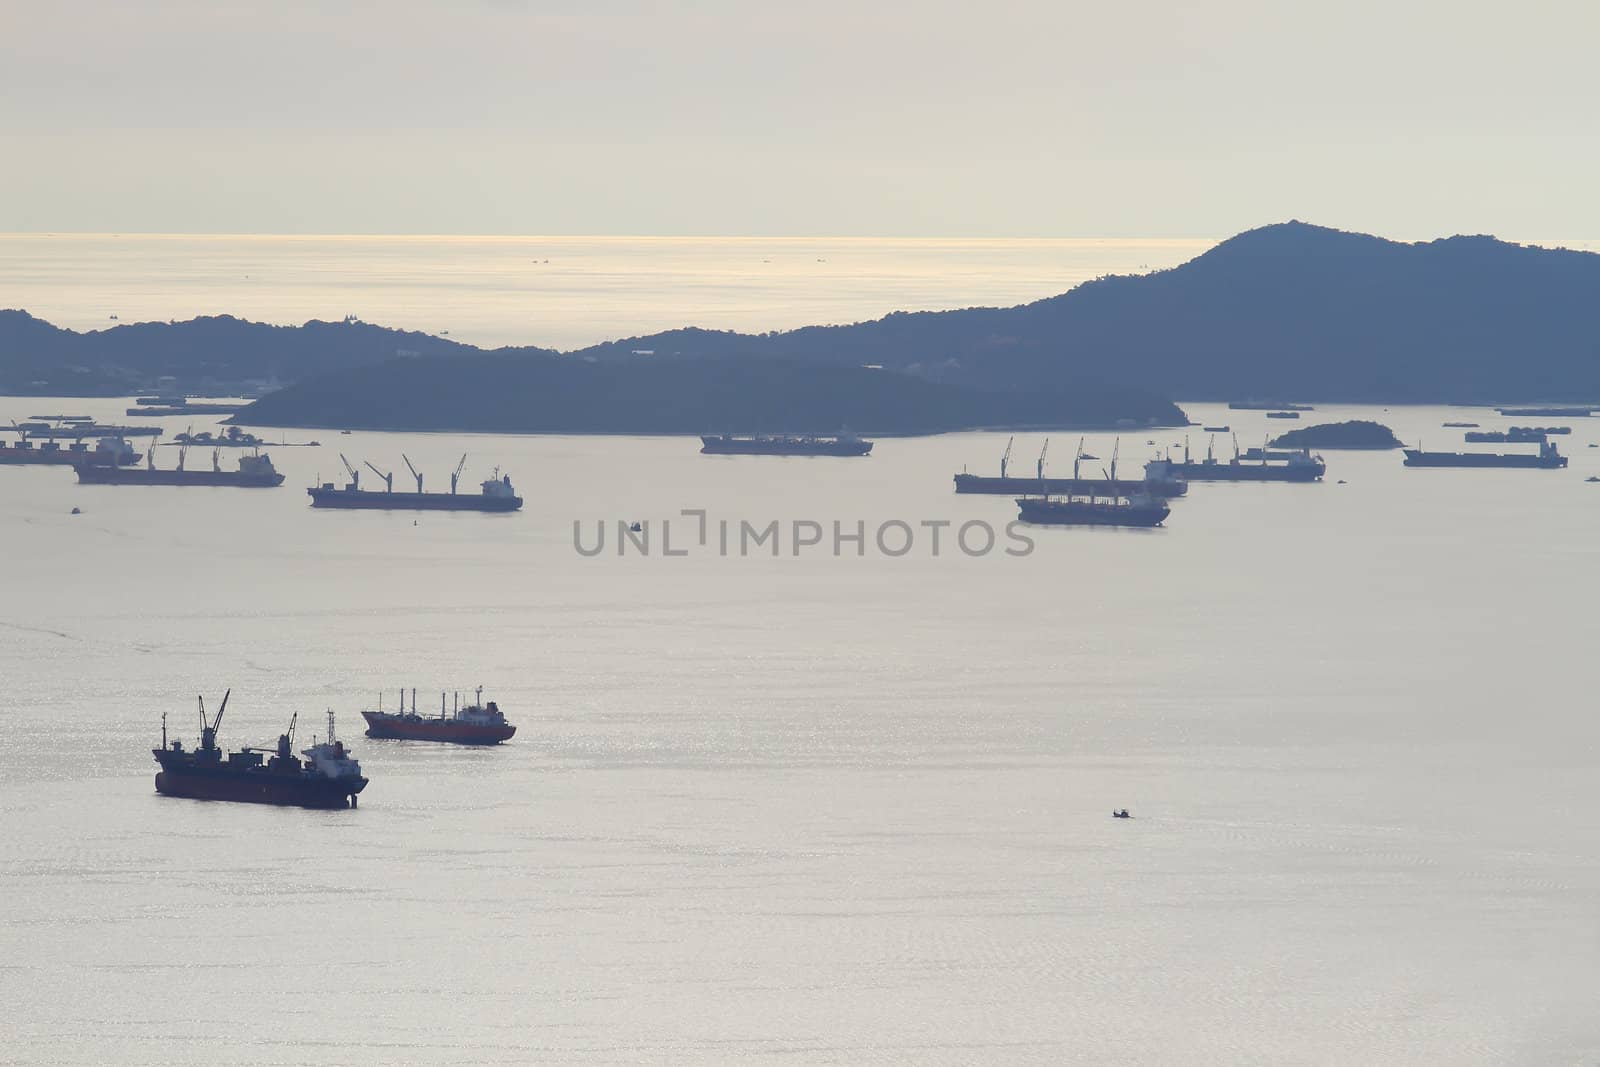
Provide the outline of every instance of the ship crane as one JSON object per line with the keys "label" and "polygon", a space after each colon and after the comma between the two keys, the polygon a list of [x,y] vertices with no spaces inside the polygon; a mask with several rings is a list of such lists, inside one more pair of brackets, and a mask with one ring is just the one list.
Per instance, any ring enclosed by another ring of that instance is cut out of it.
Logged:
{"label": "ship crane", "polygon": [[351,479],[350,486],[351,490],[355,491],[359,491],[359,471],[351,465],[347,458],[341,453],[339,456]]}
{"label": "ship crane", "polygon": [[205,750],[215,749],[215,740],[231,691],[230,687],[226,692],[214,719],[208,723],[204,705],[203,696],[197,697],[202,728],[201,741],[201,748]]}
{"label": "ship crane", "polygon": [[[1114,483],[1116,478],[1117,465],[1120,446],[1120,438],[1114,439],[1113,454],[1111,461],[1108,481]],[[1114,485],[1110,487],[1114,490]]]}
{"label": "ship crane", "polygon": [[1046,456],[1048,451],[1049,439],[1046,438],[1036,465],[1036,475],[1039,480],[1043,481],[1045,476],[1045,464]]}
{"label": "ship crane", "polygon": [[1074,481],[1078,481],[1080,473],[1079,469],[1083,452],[1083,448],[1085,439],[1081,437],[1074,459],[1073,468],[1073,477]]}
{"label": "ship crane", "polygon": [[253,751],[276,752],[282,755],[287,754],[292,747],[297,724],[298,712],[294,712],[286,733],[280,736],[280,741],[276,748],[267,748],[263,746],[246,746],[241,750],[246,752]]}
{"label": "ship crane", "polygon": [[1014,436],[1008,440],[1007,445],[1000,462],[1000,476],[1003,480],[1007,475],[1007,470],[1014,440]]}
{"label": "ship crane", "polygon": [[419,495],[423,493],[423,476],[417,472],[408,457],[402,454],[402,458],[416,481],[417,491]]}
{"label": "ship crane", "polygon": [[450,477],[450,490],[452,495],[455,494],[459,477],[463,469],[467,455],[464,453],[457,467]]}
{"label": "ship crane", "polygon": [[386,473],[380,470],[368,461],[365,461],[365,465],[385,481],[386,488],[385,492],[392,492],[392,472]]}

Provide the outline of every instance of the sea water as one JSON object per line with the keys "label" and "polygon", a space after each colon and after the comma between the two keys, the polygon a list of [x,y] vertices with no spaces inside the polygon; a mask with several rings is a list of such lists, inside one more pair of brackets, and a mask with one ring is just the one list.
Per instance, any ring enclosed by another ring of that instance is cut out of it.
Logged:
{"label": "sea water", "polygon": [[[1008,555],[1009,498],[954,495],[955,471],[995,472],[1007,433],[884,440],[863,460],[701,456],[693,439],[262,431],[319,447],[271,447],[286,485],[269,490],[78,485],[68,468],[0,468],[0,903],[1,1061],[34,1064],[1007,1063],[1592,1063],[1600,1053],[1600,818],[1593,664],[1600,536],[1600,425],[1573,419],[1569,470],[1406,470],[1396,452],[1330,453],[1323,484],[1195,484],[1160,530],[1027,529],[1031,551]],[[197,693],[214,709],[229,687],[224,746],[270,743],[297,712],[300,742],[326,733],[328,709],[371,780],[356,810],[320,813],[156,796],[152,746],[198,733]],[[345,478],[338,453],[409,479],[402,453],[439,489],[465,454],[466,491],[499,467],[527,501],[517,515],[313,511],[303,488]],[[414,687],[422,711],[482,685],[520,730],[504,747],[475,749],[362,738],[359,711]],[[1435,448],[1456,440],[1443,421],[1509,422],[1483,409],[1337,407],[1301,419],[1375,418]],[[1099,467],[1118,446],[1123,472],[1186,436],[1165,430],[1086,437]],[[48,412],[118,418],[124,401],[0,398],[0,422]],[[1230,422],[1247,445],[1286,427],[1257,413],[1193,404],[1196,422]],[[723,521],[780,528],[780,551],[720,549]],[[611,531],[601,554],[577,552],[573,524]],[[1044,435],[1022,435],[1012,469],[1030,469]],[[1062,473],[1079,435],[1055,434],[1051,473]],[[616,539],[618,522],[649,529],[649,551]],[[795,549],[798,523],[816,523],[822,543]],[[163,419],[169,434],[212,419]]]}

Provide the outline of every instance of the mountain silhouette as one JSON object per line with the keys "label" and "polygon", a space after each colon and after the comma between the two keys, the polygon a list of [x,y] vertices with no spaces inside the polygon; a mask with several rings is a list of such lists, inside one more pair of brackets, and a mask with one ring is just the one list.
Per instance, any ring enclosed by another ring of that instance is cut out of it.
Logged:
{"label": "mountain silhouette", "polygon": [[873,322],[754,335],[681,330],[595,346],[582,354],[602,357],[639,348],[689,355],[760,355],[807,361],[880,364],[936,380],[983,386],[1031,387],[1092,377],[1113,384],[1145,386],[1182,399],[1220,400],[1267,396],[1312,400],[1474,402],[1600,398],[1600,254],[1513,244],[1482,236],[1404,243],[1291,221],[1245,232],[1176,268],[1144,275],[1104,277],[1063,294],[1017,307],[893,314]]}
{"label": "mountain silhouette", "polygon": [[[921,381],[1004,395],[1041,390],[1059,398],[1079,389],[1105,400],[1117,389],[1202,401],[1260,397],[1333,401],[1498,403],[1600,400],[1600,254],[1513,244],[1484,236],[1459,236],[1411,244],[1290,221],[1244,232],[1178,267],[1145,275],[1103,277],[1051,298],[1014,307],[892,314],[869,322],[755,334],[687,328],[613,341],[568,354],[598,364],[669,367],[684,375],[696,360],[761,360],[803,366],[878,367]],[[229,392],[375,366],[404,356],[468,358],[482,350],[442,338],[352,321],[275,327],[224,316],[174,323],[131,324],[85,333],[58,329],[20,311],[0,312],[0,392],[93,395],[152,389]],[[1121,413],[1102,407],[1094,417],[1145,419],[1150,409],[1142,399]],[[548,349],[497,349],[507,359],[549,357]],[[642,363],[639,350],[655,352],[655,364]]]}

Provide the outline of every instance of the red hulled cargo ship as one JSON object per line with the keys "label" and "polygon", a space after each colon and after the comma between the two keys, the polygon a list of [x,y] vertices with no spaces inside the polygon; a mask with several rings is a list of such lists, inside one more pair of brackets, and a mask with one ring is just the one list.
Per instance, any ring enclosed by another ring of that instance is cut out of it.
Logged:
{"label": "red hulled cargo ship", "polygon": [[405,709],[405,692],[401,690],[401,705],[399,713],[367,710],[362,713],[368,724],[367,736],[379,739],[404,739],[478,745],[497,744],[513,737],[517,727],[508,723],[494,701],[483,704],[479,686],[474,704],[465,707],[457,706],[453,712],[446,712],[445,695],[441,693],[441,710],[438,716],[421,716],[416,709],[416,696],[413,688],[411,711]]}

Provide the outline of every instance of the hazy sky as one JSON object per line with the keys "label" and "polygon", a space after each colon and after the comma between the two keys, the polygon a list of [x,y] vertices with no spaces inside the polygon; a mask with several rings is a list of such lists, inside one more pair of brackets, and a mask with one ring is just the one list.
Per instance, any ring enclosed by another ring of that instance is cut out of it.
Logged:
{"label": "hazy sky", "polygon": [[636,3],[629,0],[263,3],[0,0],[0,231],[1059,236],[1216,236],[1291,217],[1405,238],[1478,231],[1525,238],[1600,237],[1600,2],[1137,1],[1059,0]]}

